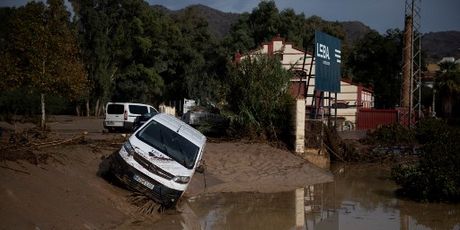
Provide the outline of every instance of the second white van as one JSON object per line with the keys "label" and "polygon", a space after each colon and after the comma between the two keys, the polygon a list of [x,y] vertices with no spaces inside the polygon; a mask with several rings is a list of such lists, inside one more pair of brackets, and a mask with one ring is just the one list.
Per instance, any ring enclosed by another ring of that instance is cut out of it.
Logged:
{"label": "second white van", "polygon": [[145,104],[137,103],[108,102],[106,106],[106,110],[104,122],[104,128],[108,129],[109,131],[113,131],[117,129],[129,130],[130,132],[133,128],[133,124],[136,118],[136,117],[149,113],[159,113],[153,106]]}

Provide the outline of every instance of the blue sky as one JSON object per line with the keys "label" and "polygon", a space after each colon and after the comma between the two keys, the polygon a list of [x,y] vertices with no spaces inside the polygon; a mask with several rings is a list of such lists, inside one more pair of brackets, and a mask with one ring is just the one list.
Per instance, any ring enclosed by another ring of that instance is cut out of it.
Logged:
{"label": "blue sky", "polygon": [[[303,12],[306,16],[317,15],[327,20],[350,21],[360,21],[382,33],[391,28],[398,28],[402,29],[403,25],[405,0],[276,0],[277,7],[281,10],[287,8],[292,8],[298,13]],[[453,30],[460,31],[460,0],[422,0],[421,5],[421,28],[422,32],[431,32]],[[233,12],[237,13],[246,12],[251,12],[253,8],[257,6],[260,0],[146,0],[151,4],[158,4],[174,10],[180,9],[193,4],[202,4],[226,12]],[[0,6],[17,6],[25,4],[28,0],[0,0]]]}

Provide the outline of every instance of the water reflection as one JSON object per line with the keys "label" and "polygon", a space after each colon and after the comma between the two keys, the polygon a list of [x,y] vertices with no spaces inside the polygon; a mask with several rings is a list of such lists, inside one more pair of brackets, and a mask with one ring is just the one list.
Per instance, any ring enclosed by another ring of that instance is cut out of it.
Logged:
{"label": "water reflection", "polygon": [[295,227],[295,202],[292,191],[287,193],[265,194],[243,193],[226,193],[204,196],[190,202],[190,206],[200,218],[201,226],[205,229],[291,229]]}
{"label": "water reflection", "polygon": [[[395,197],[394,192],[398,187],[389,179],[390,171],[389,167],[382,167],[378,165],[334,165],[330,170],[334,172],[335,178],[335,182],[327,185],[314,185],[322,189],[325,196],[333,196],[335,201],[338,220],[338,229],[460,229],[460,205],[418,203],[408,200],[402,200]],[[319,227],[311,227],[307,229],[332,229],[330,228],[322,228],[320,224]],[[324,213],[319,213],[318,215],[324,215]]]}
{"label": "water reflection", "polygon": [[[424,204],[396,198],[393,192],[398,188],[388,177],[390,170],[373,165],[336,165],[331,168],[335,175],[335,181],[331,183],[308,186],[299,191],[272,194],[250,193],[232,193],[206,194],[187,200],[181,205],[182,213],[163,218],[159,225],[166,229],[307,229],[311,230],[334,229],[460,229],[460,205],[434,204]],[[300,222],[302,227],[298,227]]]}

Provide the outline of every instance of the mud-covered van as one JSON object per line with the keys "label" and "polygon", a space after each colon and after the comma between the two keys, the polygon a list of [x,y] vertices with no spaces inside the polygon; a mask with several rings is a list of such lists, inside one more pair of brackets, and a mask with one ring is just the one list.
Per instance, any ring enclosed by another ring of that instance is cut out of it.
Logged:
{"label": "mud-covered van", "polygon": [[117,178],[131,188],[141,192],[166,207],[174,206],[187,187],[196,169],[199,165],[202,157],[206,141],[206,137],[198,131],[173,116],[164,113],[160,113],[155,115],[131,135],[121,148],[118,153],[113,156],[110,170]]}
{"label": "mud-covered van", "polygon": [[117,129],[122,129],[132,131],[134,122],[137,117],[149,113],[159,113],[153,106],[145,104],[137,103],[112,102],[111,102],[106,104],[106,112],[104,122],[104,127],[110,131]]}

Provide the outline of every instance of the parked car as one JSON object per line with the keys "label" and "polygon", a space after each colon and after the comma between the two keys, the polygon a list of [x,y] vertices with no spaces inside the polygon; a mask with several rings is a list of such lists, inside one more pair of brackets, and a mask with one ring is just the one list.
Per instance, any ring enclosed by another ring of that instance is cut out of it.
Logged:
{"label": "parked car", "polygon": [[147,113],[159,113],[153,106],[145,104],[135,103],[108,102],[106,106],[106,113],[104,123],[104,127],[110,131],[119,130],[127,130],[131,131],[133,129],[133,125],[136,118],[137,117]]}
{"label": "parked car", "polygon": [[183,114],[181,119],[188,124],[192,126],[196,126],[212,124],[219,124],[225,122],[225,119],[220,115],[218,110],[216,109],[212,110],[202,107],[194,107],[188,111],[184,114]]}
{"label": "parked car", "polygon": [[184,114],[182,115],[181,119],[186,123],[196,128],[208,136],[219,136],[223,135],[226,131],[229,123],[227,119],[218,112],[220,111],[216,108],[194,107]]}
{"label": "parked car", "polygon": [[130,138],[125,142],[119,151],[113,155],[110,170],[120,181],[129,187],[144,194],[165,207],[170,207],[174,206],[187,188],[190,181],[201,161],[206,141],[206,137],[195,129],[171,115],[162,113],[154,114],[148,121],[132,134]]}

